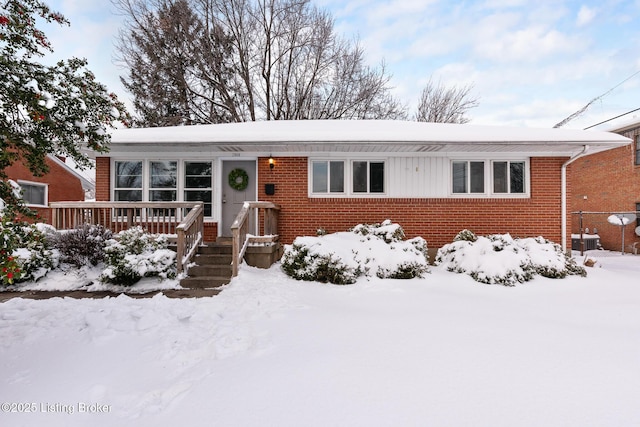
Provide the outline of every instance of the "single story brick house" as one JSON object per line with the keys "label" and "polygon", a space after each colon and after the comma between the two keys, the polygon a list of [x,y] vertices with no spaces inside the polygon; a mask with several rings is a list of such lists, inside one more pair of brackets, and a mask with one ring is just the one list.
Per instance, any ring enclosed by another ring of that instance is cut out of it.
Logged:
{"label": "single story brick house", "polygon": [[96,201],[203,201],[205,210],[205,241],[230,234],[230,226],[244,201],[271,201],[281,206],[278,233],[282,242],[289,243],[298,235],[315,235],[319,228],[329,232],[342,231],[359,223],[374,223],[389,219],[402,224],[408,236],[423,236],[432,248],[448,244],[461,229],[470,229],[479,234],[508,232],[515,236],[542,236],[565,245],[570,233],[567,219],[571,189],[567,175],[573,160],[582,155],[627,146],[630,140],[614,133],[560,129],[531,129],[393,121],[310,120],[306,121],[271,121],[162,128],[117,129],[113,132],[110,153],[96,154]]}
{"label": "single story brick house", "polygon": [[[596,230],[603,248],[613,250],[622,250],[622,231],[619,226],[610,224],[607,219],[613,212],[634,218],[624,230],[625,244],[625,251],[632,251],[634,243],[640,242],[640,238],[636,232],[636,227],[640,226],[640,219],[636,214],[640,209],[640,120],[634,119],[609,129],[610,131],[630,139],[633,143],[610,150],[589,155],[577,160],[573,166],[572,199],[571,203],[573,212],[583,211],[582,220],[582,229],[592,235]],[[574,234],[580,233],[579,214],[572,214],[572,229]]]}
{"label": "single story brick house", "polygon": [[27,167],[20,162],[16,162],[5,170],[7,176],[21,187],[24,201],[31,209],[37,211],[39,216],[46,222],[50,222],[50,211],[48,207],[50,202],[69,201],[84,201],[86,193],[92,193],[95,189],[95,184],[74,170],[61,159],[50,154],[45,160],[50,172],[42,176],[34,176]]}

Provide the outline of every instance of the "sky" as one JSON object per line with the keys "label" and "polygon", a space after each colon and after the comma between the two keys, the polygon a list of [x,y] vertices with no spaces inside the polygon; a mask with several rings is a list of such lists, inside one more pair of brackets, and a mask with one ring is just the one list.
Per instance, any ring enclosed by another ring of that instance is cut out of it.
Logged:
{"label": "sky", "polygon": [[[467,112],[472,124],[536,127],[552,127],[596,98],[605,95],[591,104],[585,113],[566,124],[566,128],[583,129],[640,107],[640,0],[610,0],[588,1],[556,0],[487,0],[465,1],[429,0],[313,0],[317,7],[328,10],[335,20],[334,30],[341,37],[358,41],[364,47],[368,65],[378,66],[383,62],[390,75],[394,94],[408,106],[410,114],[414,114],[420,93],[429,80],[450,87],[472,86],[471,96],[478,99],[479,106]],[[124,19],[109,0],[49,0],[47,4],[70,19],[71,27],[50,26],[44,29],[55,50],[54,58],[85,57],[96,77],[130,106],[132,101],[118,79],[127,72],[116,64],[115,39]],[[604,129],[639,118],[639,110],[595,128]]]}

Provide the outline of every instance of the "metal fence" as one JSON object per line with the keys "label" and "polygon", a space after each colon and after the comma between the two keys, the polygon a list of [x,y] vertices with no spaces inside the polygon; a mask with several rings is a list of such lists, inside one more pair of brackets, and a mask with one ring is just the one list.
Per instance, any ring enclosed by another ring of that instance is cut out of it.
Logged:
{"label": "metal fence", "polygon": [[572,249],[582,251],[596,249],[603,249],[637,254],[640,249],[640,211],[578,211],[572,213],[572,223],[571,227],[572,239]]}

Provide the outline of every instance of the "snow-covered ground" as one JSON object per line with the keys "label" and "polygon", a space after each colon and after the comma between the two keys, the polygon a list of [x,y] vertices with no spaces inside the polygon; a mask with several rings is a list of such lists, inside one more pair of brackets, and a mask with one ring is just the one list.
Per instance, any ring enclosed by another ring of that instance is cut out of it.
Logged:
{"label": "snow-covered ground", "polygon": [[267,271],[245,267],[220,295],[210,298],[175,300],[160,295],[143,300],[130,298],[33,300],[17,298],[0,304],[0,425],[9,426],[431,426],[640,426],[640,257],[600,251],[591,256],[598,261],[585,278],[574,276],[556,280],[539,277],[514,287],[479,284],[467,276],[435,267],[423,279],[403,280],[360,278],[356,284],[347,286],[294,281],[283,274],[277,264]]}

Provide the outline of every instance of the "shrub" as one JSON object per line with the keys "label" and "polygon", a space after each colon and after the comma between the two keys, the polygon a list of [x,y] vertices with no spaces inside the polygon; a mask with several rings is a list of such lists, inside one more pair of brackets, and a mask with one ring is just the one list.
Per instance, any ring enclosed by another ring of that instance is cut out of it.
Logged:
{"label": "shrub", "polygon": [[465,230],[460,231],[455,237],[453,241],[455,242],[458,241],[465,241],[474,242],[477,240],[477,236],[471,231],[467,229],[463,229]]}
{"label": "shrub", "polygon": [[536,274],[551,278],[562,278],[571,274],[586,275],[586,271],[576,264],[574,260],[563,253],[560,246],[541,237],[521,239],[514,239],[508,234],[501,235],[477,236],[467,230],[463,230],[452,243],[444,246],[437,251],[436,264],[444,266],[448,271],[468,274],[475,280],[482,283],[510,286],[531,280]]}
{"label": "shrub", "polygon": [[389,220],[385,220],[382,224],[360,224],[352,228],[350,231],[358,235],[365,236],[374,236],[382,239],[387,243],[402,241],[405,237],[404,231],[400,225],[393,223]]}
{"label": "shrub", "polygon": [[359,225],[353,228],[349,232],[335,233],[317,237],[297,237],[292,245],[286,246],[281,262],[281,267],[286,274],[299,280],[327,282],[338,284],[354,284],[358,277],[373,274],[381,278],[409,278],[420,277],[428,271],[426,241],[420,237],[403,242],[404,232],[400,226],[389,221],[375,225]]}
{"label": "shrub", "polygon": [[47,239],[44,231],[49,227],[42,224],[30,224],[25,221],[19,220],[11,209],[5,208],[0,219],[0,243],[2,248],[0,252],[0,275],[3,285],[9,285],[30,280],[38,280],[58,265],[58,253],[54,250],[50,250],[47,246]]}
{"label": "shrub", "polygon": [[112,236],[111,231],[100,225],[91,225],[85,224],[73,230],[58,233],[54,239],[53,244],[60,253],[61,261],[80,267],[89,264],[95,266],[104,260],[104,248],[106,243]]}
{"label": "shrub", "polygon": [[100,277],[101,281],[118,285],[131,286],[144,277],[176,278],[176,253],[168,249],[166,236],[152,235],[144,232],[141,227],[135,227],[121,232],[116,235],[117,239],[108,240],[104,249],[106,267]]}

